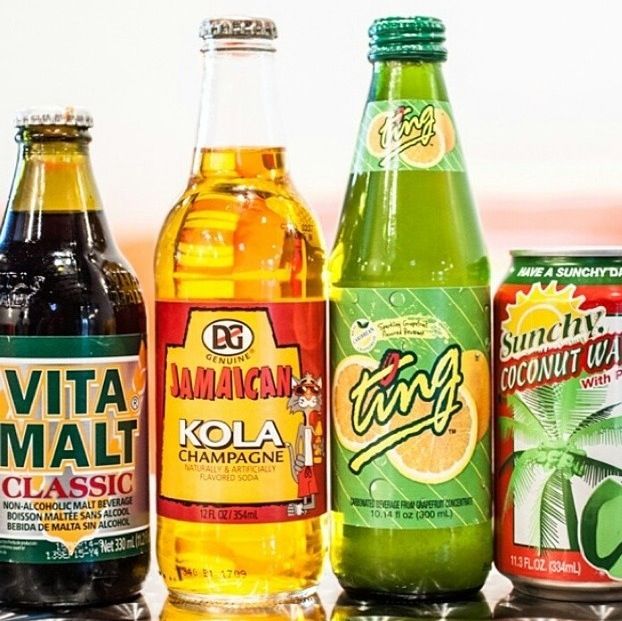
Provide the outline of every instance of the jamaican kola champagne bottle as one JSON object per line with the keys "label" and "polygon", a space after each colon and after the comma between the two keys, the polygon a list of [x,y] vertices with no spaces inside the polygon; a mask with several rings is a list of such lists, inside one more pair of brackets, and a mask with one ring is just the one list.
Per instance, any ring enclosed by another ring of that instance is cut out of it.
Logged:
{"label": "jamaican kola champagne bottle", "polygon": [[274,599],[315,590],[325,555],[326,466],[324,249],[320,229],[291,184],[274,97],[275,23],[266,19],[207,19],[201,27],[205,72],[197,145],[188,187],[170,212],[160,234],[156,255],[158,447],[158,554],[161,571],[170,590],[181,599],[236,603]]}

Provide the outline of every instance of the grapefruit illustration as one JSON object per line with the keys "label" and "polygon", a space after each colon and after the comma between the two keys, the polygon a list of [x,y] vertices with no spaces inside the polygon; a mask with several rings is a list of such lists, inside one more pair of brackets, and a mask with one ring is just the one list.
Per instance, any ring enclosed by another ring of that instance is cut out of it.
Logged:
{"label": "grapefruit illustration", "polygon": [[381,145],[381,135],[380,131],[385,123],[390,123],[390,113],[386,112],[381,112],[372,119],[370,123],[367,131],[366,146],[369,153],[378,158],[383,157],[386,153],[387,147],[390,148],[393,146],[391,142],[383,148]]}
{"label": "grapefruit illustration", "polygon": [[426,145],[420,144],[416,144],[405,149],[400,156],[405,163],[416,168],[427,169],[436,165],[441,161],[445,154],[445,143],[442,133],[437,131],[431,138]]}
{"label": "grapefruit illustration", "polygon": [[[431,429],[427,429],[419,435],[412,437],[389,451],[388,456],[394,467],[406,478],[426,484],[438,484],[454,479],[468,464],[476,447],[478,428],[477,408],[473,397],[466,387],[459,388],[459,398],[463,406],[452,418],[446,431],[440,436],[433,433]],[[410,422],[431,414],[433,403],[417,399],[407,419]],[[390,423],[393,429],[403,426],[406,422],[404,416],[394,416]]]}
{"label": "grapefruit illustration", "polygon": [[456,138],[454,126],[451,118],[442,108],[436,107],[435,110],[435,118],[436,122],[435,127],[435,131],[443,135],[445,148],[445,153],[449,153],[454,149],[456,142]]}
{"label": "grapefruit illustration", "polygon": [[359,379],[364,369],[372,370],[377,367],[377,363],[370,357],[361,355],[351,355],[341,361],[334,374],[333,381],[332,396],[334,429],[341,445],[348,450],[354,452],[360,451],[382,433],[383,428],[375,423],[370,428],[364,435],[358,435],[354,430],[352,424],[352,414],[353,404],[350,400],[350,391]]}
{"label": "grapefruit illustration", "polygon": [[462,353],[462,359],[461,363],[463,378],[463,385],[468,391],[474,400],[477,410],[478,426],[477,441],[481,440],[488,430],[490,425],[491,409],[491,384],[490,369],[487,358],[484,353],[478,350],[467,350]]}

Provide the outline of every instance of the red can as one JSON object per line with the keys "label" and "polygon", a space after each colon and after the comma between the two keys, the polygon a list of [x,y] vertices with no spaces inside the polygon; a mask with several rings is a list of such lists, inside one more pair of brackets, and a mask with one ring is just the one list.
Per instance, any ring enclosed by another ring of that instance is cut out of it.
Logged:
{"label": "red can", "polygon": [[622,599],[622,249],[561,251],[514,251],[511,269],[495,298],[495,461],[496,517],[495,556],[497,569],[511,579],[518,589],[554,599],[599,600]]}

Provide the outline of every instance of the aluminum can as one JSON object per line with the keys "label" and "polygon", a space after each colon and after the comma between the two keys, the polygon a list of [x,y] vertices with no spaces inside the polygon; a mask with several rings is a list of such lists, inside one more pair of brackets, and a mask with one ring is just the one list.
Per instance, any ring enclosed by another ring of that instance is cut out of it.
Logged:
{"label": "aluminum can", "polygon": [[622,598],[622,248],[512,251],[512,266],[494,301],[495,411],[495,500],[496,518],[495,557],[497,568],[514,582],[517,589],[545,597],[567,600],[613,600]]}

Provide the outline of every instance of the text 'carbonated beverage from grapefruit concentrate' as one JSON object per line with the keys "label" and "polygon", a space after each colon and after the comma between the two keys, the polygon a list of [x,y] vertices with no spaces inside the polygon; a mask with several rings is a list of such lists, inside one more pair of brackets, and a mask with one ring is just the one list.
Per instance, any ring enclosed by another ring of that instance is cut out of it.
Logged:
{"label": "text 'carbonated beverage from grapefruit concentrate'", "polygon": [[511,269],[495,298],[496,423],[495,464],[496,504],[495,559],[498,569],[513,581],[517,589],[540,596],[563,600],[620,600],[622,593],[622,356],[622,248],[593,249],[514,250]]}
{"label": "text 'carbonated beverage from grapefruit concentrate'", "polygon": [[157,310],[158,504],[158,558],[163,578],[175,598],[240,604],[308,594],[316,588],[325,555],[326,469],[326,395],[324,256],[322,237],[315,221],[294,190],[288,175],[273,90],[275,24],[267,19],[206,19],[201,30],[205,60],[203,97],[193,169],[187,189],[167,217],[158,242],[156,261]]}
{"label": "text 'carbonated beverage from grapefruit concentrate'", "polygon": [[17,118],[18,163],[0,237],[0,602],[32,606],[81,606],[122,601],[138,594],[149,567],[149,519],[146,338],[145,309],[138,281],[117,248],[106,223],[90,162],[89,148],[92,119],[87,111],[59,107],[27,110]]}
{"label": "text 'carbonated beverage from grapefruit concentrate'", "polygon": [[373,74],[334,250],[330,262],[332,411],[333,419],[332,452],[333,528],[331,554],[334,570],[342,586],[354,596],[434,597],[479,590],[489,572],[492,553],[490,490],[490,463],[489,266],[469,188],[463,155],[441,71],[446,55],[443,24],[435,18],[381,18],[371,26],[369,58],[373,64]]}

